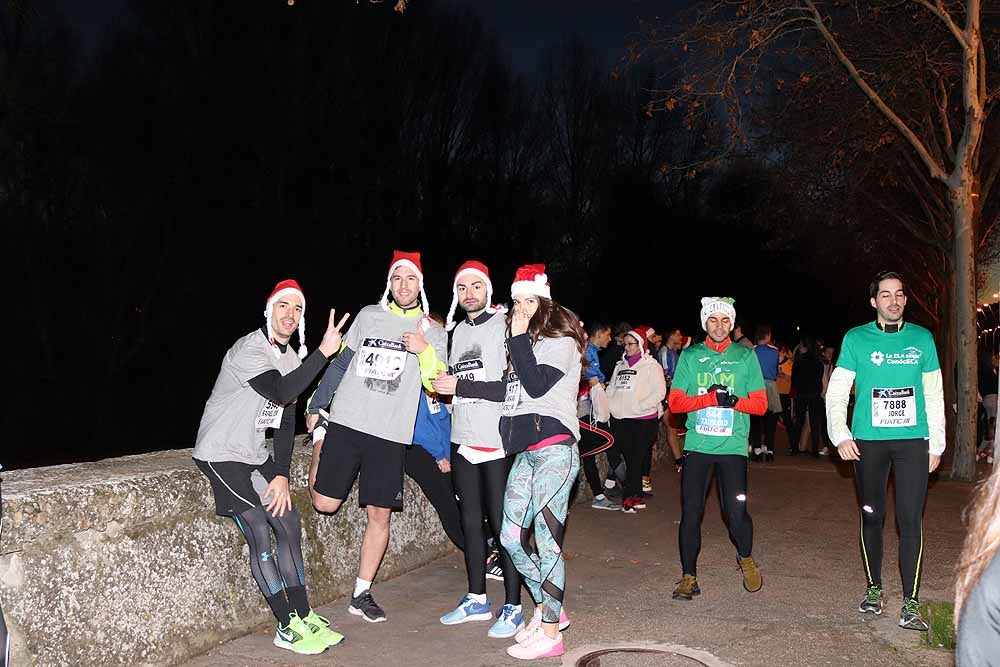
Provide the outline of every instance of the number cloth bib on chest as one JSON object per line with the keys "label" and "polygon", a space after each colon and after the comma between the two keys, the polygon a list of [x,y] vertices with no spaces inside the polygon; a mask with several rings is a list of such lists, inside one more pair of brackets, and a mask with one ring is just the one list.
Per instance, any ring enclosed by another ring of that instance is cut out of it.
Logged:
{"label": "number cloth bib on chest", "polygon": [[398,378],[403,372],[408,354],[402,341],[377,338],[365,338],[358,352],[359,358],[356,368],[358,377],[392,381]]}
{"label": "number cloth bib on chest", "polygon": [[501,415],[509,415],[513,414],[520,400],[520,396],[521,386],[516,372],[510,370],[506,375],[506,389],[505,398],[501,407]]}
{"label": "number cloth bib on chest", "polygon": [[614,386],[616,390],[627,391],[633,391],[637,380],[638,371],[631,369],[622,369],[614,377]]}
{"label": "number cloth bib on chest", "polygon": [[905,388],[873,388],[872,393],[871,403],[872,427],[902,428],[916,426],[918,423],[915,391],[913,387]]}
{"label": "number cloth bib on chest", "polygon": [[268,399],[255,420],[255,430],[276,429],[280,427],[283,411],[283,407],[269,400]]}
{"label": "number cloth bib on chest", "polygon": [[734,410],[730,408],[714,407],[710,407],[696,411],[695,430],[697,434],[718,437],[730,437],[733,433],[734,421]]}
{"label": "number cloth bib on chest", "polygon": [[[453,374],[460,380],[465,380],[475,382],[483,382],[487,381],[484,360],[476,358],[458,362],[454,365]],[[456,396],[453,400],[454,403],[461,403],[468,404],[481,402],[481,399],[461,397]]]}

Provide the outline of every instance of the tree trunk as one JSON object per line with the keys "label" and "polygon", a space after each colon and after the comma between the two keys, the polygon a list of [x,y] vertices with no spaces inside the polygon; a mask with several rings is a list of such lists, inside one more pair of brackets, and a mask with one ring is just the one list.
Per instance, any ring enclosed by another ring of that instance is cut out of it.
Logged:
{"label": "tree trunk", "polygon": [[955,413],[951,407],[959,402],[956,382],[957,357],[956,352],[958,348],[956,332],[955,297],[957,280],[950,252],[945,259],[942,283],[939,327],[935,334],[941,366],[945,398],[946,441],[952,449],[951,456],[955,454],[954,443],[957,442]]}
{"label": "tree trunk", "polygon": [[[976,425],[978,388],[976,368],[977,350],[975,260],[975,248],[973,220],[975,211],[971,188],[972,178],[963,178],[959,186],[948,188],[953,220],[953,253],[955,282],[954,305],[954,325],[957,347],[956,384],[957,414],[955,418],[954,456],[952,470],[952,479],[974,482],[975,474]],[[949,374],[952,369],[941,369]],[[946,410],[946,417],[950,415],[950,410]]]}

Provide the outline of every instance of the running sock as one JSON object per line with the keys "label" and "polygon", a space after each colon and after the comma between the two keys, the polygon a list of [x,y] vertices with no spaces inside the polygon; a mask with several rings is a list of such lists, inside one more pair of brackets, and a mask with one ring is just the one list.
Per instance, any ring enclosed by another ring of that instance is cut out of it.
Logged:
{"label": "running sock", "polygon": [[353,597],[356,597],[366,590],[370,590],[373,581],[364,580],[360,578],[356,578],[356,581],[354,589]]}
{"label": "running sock", "polygon": [[305,586],[294,586],[285,589],[290,610],[296,612],[299,617],[303,619],[307,617],[311,610],[308,600]]}
{"label": "running sock", "polygon": [[478,594],[468,593],[467,596],[468,598],[473,600],[480,604],[485,604],[487,601],[487,594]]}
{"label": "running sock", "polygon": [[265,599],[277,621],[281,627],[286,627],[290,621],[290,607],[283,593],[279,593],[271,596],[265,596]]}

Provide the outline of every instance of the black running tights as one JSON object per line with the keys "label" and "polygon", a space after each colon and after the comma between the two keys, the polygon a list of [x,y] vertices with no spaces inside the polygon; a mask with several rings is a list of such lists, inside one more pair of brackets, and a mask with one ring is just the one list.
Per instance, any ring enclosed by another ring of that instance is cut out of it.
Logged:
{"label": "black running tights", "polygon": [[521,601],[521,578],[508,553],[501,545],[500,532],[502,524],[504,495],[512,459],[507,458],[475,464],[471,463],[458,453],[458,445],[452,444],[452,477],[455,491],[458,496],[462,527],[466,538],[466,546],[464,553],[469,587],[468,592],[474,594],[486,594],[485,582],[486,572],[486,537],[483,516],[486,516],[489,529],[499,553],[500,563],[504,576],[505,604],[519,605]]}
{"label": "black running tights", "polygon": [[[294,508],[279,517],[274,516],[263,507],[257,506],[233,517],[249,545],[251,572],[278,621],[283,625],[287,625],[290,612],[294,611],[303,619],[310,611],[305,588],[305,575],[301,544],[301,517]],[[275,538],[273,549],[271,535],[272,530]]]}
{"label": "black running tights", "polygon": [[860,453],[860,459],[854,463],[856,484],[860,505],[860,545],[869,585],[882,585],[881,566],[883,547],[883,529],[886,511],[888,477],[891,467],[894,475],[896,521],[899,533],[899,566],[904,596],[918,599],[923,545],[922,518],[927,491],[929,454],[927,441],[922,439],[880,441],[856,440]]}
{"label": "black running tights", "polygon": [[432,455],[418,445],[406,446],[404,466],[406,475],[416,482],[436,511],[443,528],[451,541],[462,551],[465,547],[465,540],[461,524],[451,473],[442,473]]}
{"label": "black running tights", "polygon": [[730,537],[736,546],[738,557],[750,557],[752,550],[753,524],[747,509],[747,457],[740,455],[713,455],[688,451],[681,476],[682,500],[682,514],[679,532],[679,543],[683,574],[696,576],[697,560],[701,545],[701,528],[707,493],[713,472],[715,472],[719,489],[720,503],[727,520]]}
{"label": "black running tights", "polygon": [[626,478],[623,490],[623,498],[642,496],[643,463],[657,435],[659,419],[620,419],[611,418],[611,431],[615,438],[616,444],[620,449],[625,459],[626,471]]}

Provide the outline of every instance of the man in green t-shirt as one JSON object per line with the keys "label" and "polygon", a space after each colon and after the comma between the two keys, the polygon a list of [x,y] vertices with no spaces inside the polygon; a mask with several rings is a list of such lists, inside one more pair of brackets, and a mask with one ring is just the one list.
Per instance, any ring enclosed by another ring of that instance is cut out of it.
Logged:
{"label": "man in green t-shirt", "polygon": [[[899,274],[882,271],[869,285],[870,302],[877,314],[875,322],[853,328],[844,337],[840,355],[829,382],[826,398],[828,433],[842,459],[854,462],[856,483],[861,507],[861,547],[868,583],[864,598],[859,607],[860,613],[883,613],[881,569],[883,529],[889,471],[894,469],[895,507],[899,536],[899,560],[904,598],[899,620],[900,627],[927,631],[927,623],[919,615],[918,596],[923,546],[922,516],[927,490],[928,474],[936,469],[945,446],[945,423],[942,378],[934,340],[929,330],[902,320],[907,298]],[[847,425],[847,409],[852,383],[855,387],[856,403],[850,429]]]}
{"label": "man in green t-shirt", "polygon": [[732,299],[716,297],[702,298],[701,320],[707,336],[704,342],[690,347],[679,357],[669,395],[669,408],[672,413],[688,413],[682,473],[682,514],[679,532],[682,578],[673,594],[673,599],[690,600],[701,592],[696,577],[697,559],[701,544],[701,526],[707,492],[714,472],[717,476],[723,508],[727,516],[730,535],[736,546],[745,589],[750,592],[759,591],[762,585],[761,575],[751,555],[753,531],[752,521],[747,509],[747,458],[750,415],[763,415],[768,405],[765,387],[757,356],[752,349],[733,343],[729,336],[736,317]]}

